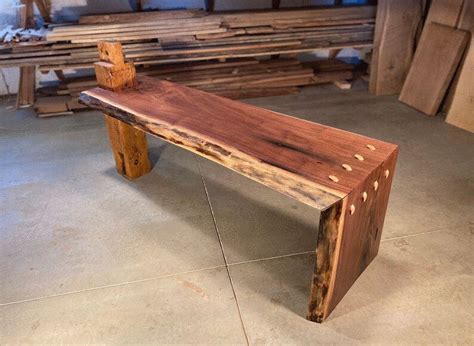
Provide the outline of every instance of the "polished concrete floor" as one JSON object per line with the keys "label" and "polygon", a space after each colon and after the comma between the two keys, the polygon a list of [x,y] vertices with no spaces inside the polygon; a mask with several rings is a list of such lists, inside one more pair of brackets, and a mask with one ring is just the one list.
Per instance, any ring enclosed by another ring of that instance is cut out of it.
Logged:
{"label": "polished concrete floor", "polygon": [[400,154],[379,255],[353,287],[324,324],[311,323],[304,319],[313,265],[318,215],[314,210],[190,153],[154,138],[149,138],[153,169],[151,173],[133,182],[126,181],[116,174],[101,114],[93,112],[48,119],[36,119],[31,110],[14,111],[12,99],[0,99],[0,343],[181,343],[228,344],[409,343],[473,343],[474,307],[473,248],[474,202],[474,135],[446,124],[441,117],[429,118],[397,101],[396,97],[373,97],[365,91],[366,85],[359,83],[353,90],[341,91],[332,86],[307,89],[297,95],[249,100],[245,102],[399,144]]}

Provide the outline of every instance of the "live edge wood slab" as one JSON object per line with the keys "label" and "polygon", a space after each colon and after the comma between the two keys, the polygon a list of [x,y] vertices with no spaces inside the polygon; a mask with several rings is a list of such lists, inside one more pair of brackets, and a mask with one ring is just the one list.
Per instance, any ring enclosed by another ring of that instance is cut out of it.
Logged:
{"label": "live edge wood slab", "polygon": [[82,102],[105,113],[118,172],[131,180],[150,171],[145,135],[148,133],[204,157],[321,211],[320,215],[315,266],[307,318],[321,323],[335,307],[358,277],[377,254],[399,147],[392,144],[252,106],[168,82],[150,78],[136,79],[133,65],[125,63],[119,43],[101,42],[98,47],[102,61],[96,64],[96,73],[100,87],[83,92],[79,97]]}

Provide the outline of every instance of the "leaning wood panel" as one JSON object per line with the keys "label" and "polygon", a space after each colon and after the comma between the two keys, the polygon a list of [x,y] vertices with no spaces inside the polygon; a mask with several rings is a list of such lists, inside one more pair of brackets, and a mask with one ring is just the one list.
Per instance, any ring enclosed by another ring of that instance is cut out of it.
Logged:
{"label": "leaning wood panel", "polygon": [[408,73],[414,54],[416,32],[421,20],[421,7],[418,0],[400,0],[396,1],[386,0],[379,0],[378,4],[374,40],[373,54],[370,67],[370,76],[369,91],[376,95],[387,95],[398,94],[402,89],[403,84]]}
{"label": "leaning wood panel", "polygon": [[432,0],[428,13],[425,24],[429,24],[434,23],[441,24],[455,28],[457,27],[463,5],[464,2],[468,2],[472,0]]}
{"label": "leaning wood panel", "polygon": [[474,29],[474,2],[468,0],[465,4],[458,28],[470,31],[471,35],[471,40],[462,65],[457,75],[458,77],[453,84],[453,90],[452,97],[446,119],[448,123],[474,133],[474,41],[473,37]]}
{"label": "leaning wood panel", "polygon": [[433,23],[426,26],[423,33],[412,64],[404,85],[399,100],[429,115],[436,115],[438,109],[465,49],[469,33]]}

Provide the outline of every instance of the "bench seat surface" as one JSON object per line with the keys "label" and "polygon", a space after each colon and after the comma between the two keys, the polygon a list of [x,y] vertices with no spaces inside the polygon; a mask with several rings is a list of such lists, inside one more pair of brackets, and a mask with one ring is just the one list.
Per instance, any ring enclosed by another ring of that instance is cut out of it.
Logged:
{"label": "bench seat surface", "polygon": [[[242,103],[172,83],[148,77],[140,77],[136,88],[115,92],[100,88],[95,88],[81,93],[80,101],[136,127],[203,156],[296,199],[320,209],[324,209],[351,192],[396,149],[395,145]],[[349,165],[353,170],[344,169],[343,164]],[[356,154],[363,157],[362,161],[356,158]]]}

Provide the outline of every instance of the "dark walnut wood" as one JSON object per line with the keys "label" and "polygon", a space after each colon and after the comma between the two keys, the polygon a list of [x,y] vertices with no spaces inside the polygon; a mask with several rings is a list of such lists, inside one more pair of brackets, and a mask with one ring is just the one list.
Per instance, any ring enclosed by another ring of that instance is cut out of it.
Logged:
{"label": "dark walnut wood", "polygon": [[[358,277],[377,254],[398,150],[395,145],[256,107],[165,81],[145,77],[134,80],[129,88],[111,90],[96,88],[81,93],[80,100],[89,106],[101,110],[119,123],[141,132],[151,134],[207,158],[299,201],[321,210],[314,276],[309,304],[308,319],[319,322],[323,321],[335,307]],[[122,148],[131,147],[141,157],[147,157],[143,147],[137,149],[133,141],[121,141]],[[114,63],[105,55],[99,65]],[[123,60],[118,60],[118,65],[123,66]]]}
{"label": "dark walnut wood", "polygon": [[[323,209],[344,197],[356,187],[395,149],[394,145],[241,103],[165,81],[144,77],[139,79],[137,87],[116,92],[98,88],[83,92],[80,97],[81,101],[135,127],[192,151],[311,206]],[[351,171],[344,169],[343,164],[351,166]],[[374,146],[377,150],[370,150],[367,146]],[[354,156],[361,155],[363,162]]]}

